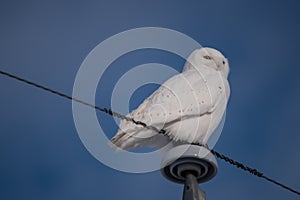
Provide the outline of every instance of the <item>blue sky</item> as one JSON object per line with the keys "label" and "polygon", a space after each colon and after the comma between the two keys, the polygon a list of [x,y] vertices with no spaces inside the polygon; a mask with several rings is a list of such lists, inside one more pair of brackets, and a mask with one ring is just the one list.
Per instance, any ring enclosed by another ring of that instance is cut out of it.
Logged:
{"label": "blue sky", "polygon": [[[295,188],[300,189],[299,160],[300,142],[299,129],[300,95],[298,86],[300,85],[299,51],[300,39],[299,11],[300,5],[298,1],[242,1],[163,1],[105,1],[0,1],[0,63],[1,69],[29,79],[71,95],[77,71],[87,54],[100,42],[113,35],[131,28],[150,26],[170,28],[184,33],[198,41],[202,45],[218,48],[228,57],[231,69],[229,80],[232,92],[228,107],[225,127],[215,149],[235,159],[259,169],[269,176],[279,180]],[[1,125],[0,138],[0,199],[7,199],[181,199],[182,186],[170,182],[163,178],[159,171],[143,174],[132,174],[120,172],[105,166],[98,161],[85,149],[78,136],[73,120],[71,102],[40,90],[28,86],[0,75],[0,121]],[[296,195],[290,193],[265,181],[241,171],[219,160],[219,171],[217,176],[209,182],[202,185],[207,194],[207,199],[299,199]],[[182,60],[162,52],[148,51],[125,56],[116,61],[109,72],[115,75],[111,80],[103,83],[97,92],[97,106],[108,106],[113,82],[120,74],[117,63],[125,67],[120,70],[130,69],[131,65],[153,62],[168,64],[178,70],[182,69]],[[138,104],[156,87],[152,85],[140,88],[130,102],[131,109]],[[98,118],[108,135],[113,134],[117,127],[110,116],[99,114]]]}

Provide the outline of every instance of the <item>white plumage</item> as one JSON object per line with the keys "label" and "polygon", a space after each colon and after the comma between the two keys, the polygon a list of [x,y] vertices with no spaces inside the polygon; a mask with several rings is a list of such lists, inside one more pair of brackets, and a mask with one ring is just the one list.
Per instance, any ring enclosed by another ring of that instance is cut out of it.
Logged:
{"label": "white plumage", "polygon": [[196,50],[189,56],[182,72],[166,81],[164,84],[149,97],[135,110],[127,116],[133,118],[137,121],[141,121],[158,129],[162,129],[166,130],[166,134],[160,134],[153,130],[144,128],[143,126],[134,124],[125,120],[121,121],[117,134],[112,138],[111,142],[119,148],[126,150],[146,146],[153,146],[158,148],[170,142],[175,144],[186,143],[198,143],[205,144],[220,122],[225,111],[230,93],[229,84],[227,80],[229,69],[228,60],[218,51],[211,48],[202,48]]}

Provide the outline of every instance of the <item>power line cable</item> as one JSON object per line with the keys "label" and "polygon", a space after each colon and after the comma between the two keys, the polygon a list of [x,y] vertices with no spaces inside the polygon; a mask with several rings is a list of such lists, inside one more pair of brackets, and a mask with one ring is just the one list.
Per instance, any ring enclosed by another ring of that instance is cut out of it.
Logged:
{"label": "power line cable", "polygon": [[[43,90],[62,97],[82,104],[108,114],[115,117],[129,121],[137,125],[141,125],[145,128],[154,130],[161,134],[165,134],[166,132],[164,129],[160,129],[160,130],[155,127],[151,126],[149,126],[145,123],[141,121],[137,121],[132,118],[126,116],[119,113],[115,112],[110,109],[100,107],[84,101],[73,97],[52,89],[36,83],[25,79],[7,72],[0,70],[0,74],[22,82],[35,87],[39,88]],[[253,168],[249,167],[226,156],[214,150],[207,147],[204,148],[208,148],[211,152],[213,154],[218,158],[234,166],[250,173],[251,174],[264,179],[285,189],[289,191],[298,195],[300,195],[300,192],[277,181],[266,176],[261,172]],[[202,144],[195,144],[197,145],[201,145],[202,147]]]}

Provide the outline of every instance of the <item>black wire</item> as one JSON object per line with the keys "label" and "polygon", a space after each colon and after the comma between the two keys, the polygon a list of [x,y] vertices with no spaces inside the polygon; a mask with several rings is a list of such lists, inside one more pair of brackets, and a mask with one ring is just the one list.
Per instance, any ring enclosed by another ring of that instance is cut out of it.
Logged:
{"label": "black wire", "polygon": [[[0,70],[0,74],[2,74],[6,76],[22,82],[49,92],[62,97],[85,105],[100,111],[116,117],[122,119],[129,121],[137,125],[140,125],[146,128],[154,130],[161,134],[165,134],[167,132],[166,131],[162,129],[160,130],[155,127],[151,126],[149,126],[143,122],[134,120],[134,119],[113,111],[111,109],[103,108],[97,106],[79,99],[70,96],[36,83],[27,80],[6,72]],[[300,192],[289,187],[277,181],[266,176],[261,172],[253,168],[251,168],[226,156],[214,150],[207,147],[210,150],[212,154],[213,154],[220,159],[235,166],[256,176],[264,179],[268,181],[292,192],[300,196]],[[201,144],[197,144],[195,145],[199,145],[203,146]]]}
{"label": "black wire", "polygon": [[236,167],[248,172],[256,176],[264,179],[277,185],[294,193],[298,195],[300,195],[300,192],[279,182],[266,176],[261,172],[253,168],[251,168],[245,165],[230,158],[220,153],[219,153],[212,149],[209,149],[211,152],[213,154],[220,159],[224,160],[224,161],[229,163],[232,165],[236,166]]}
{"label": "black wire", "polygon": [[119,113],[115,112],[114,113],[111,109],[103,108],[99,107],[84,101],[70,96],[65,94],[49,88],[44,86],[27,80],[14,75],[0,70],[0,74],[7,76],[20,81],[29,85],[31,85],[41,89],[49,92],[67,99],[72,100],[76,102],[80,103],[100,111],[119,118],[122,119],[126,119],[124,120],[130,121],[138,125],[141,125],[145,127],[148,126],[144,123],[139,121],[135,121],[133,118],[127,117]]}

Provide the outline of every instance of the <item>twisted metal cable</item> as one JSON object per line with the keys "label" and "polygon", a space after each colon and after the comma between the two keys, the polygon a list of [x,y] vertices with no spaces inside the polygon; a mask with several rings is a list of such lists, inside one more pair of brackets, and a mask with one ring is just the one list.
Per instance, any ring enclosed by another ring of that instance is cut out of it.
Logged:
{"label": "twisted metal cable", "polygon": [[[115,117],[129,121],[137,125],[141,125],[145,128],[151,129],[156,131],[160,134],[164,134],[167,132],[163,129],[160,130],[155,127],[151,126],[149,126],[145,123],[141,121],[137,121],[132,118],[113,111],[111,109],[103,108],[73,97],[52,89],[44,86],[25,79],[1,70],[0,69],[0,74],[22,82],[35,87],[70,100],[77,102],[95,109],[108,114]],[[285,189],[289,191],[298,195],[300,195],[300,192],[277,181],[266,176],[261,172],[253,168],[247,166],[228,157],[216,151],[205,146],[208,150],[210,150],[212,154],[216,156],[218,158],[232,165],[237,167],[238,168],[248,172],[251,174],[264,179]],[[197,144],[195,145],[199,145],[203,146],[201,144]]]}

